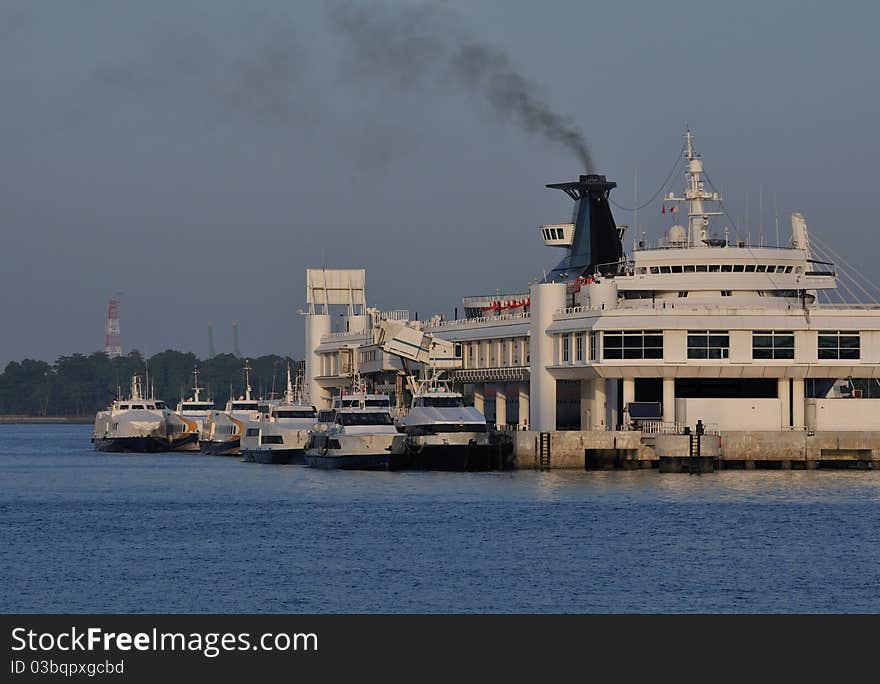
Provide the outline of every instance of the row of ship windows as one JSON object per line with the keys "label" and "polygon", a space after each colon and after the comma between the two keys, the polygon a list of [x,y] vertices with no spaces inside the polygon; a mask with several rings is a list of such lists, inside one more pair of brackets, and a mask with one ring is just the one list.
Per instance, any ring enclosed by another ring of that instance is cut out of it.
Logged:
{"label": "row of ship windows", "polygon": [[[659,330],[638,331],[607,331],[602,334],[602,355],[605,360],[630,359],[663,359],[663,333]],[[793,331],[758,330],[752,332],[752,359],[757,360],[772,359],[793,360],[795,356],[795,344]],[[858,360],[860,356],[860,335],[858,331],[820,330],[818,336],[818,359],[823,360]],[[730,339],[729,331],[713,330],[688,331],[687,346],[687,358],[692,359],[729,359]],[[560,335],[560,359],[562,363],[589,361],[596,361],[596,334],[577,333]],[[584,337],[588,340],[585,346]],[[584,356],[585,348],[588,355]]]}
{"label": "row of ship windows", "polygon": [[637,267],[636,274],[654,274],[724,272],[729,273],[803,273],[803,268],[799,266],[766,264],[701,264],[696,265],[666,265],[646,267]]}
{"label": "row of ship windows", "polygon": [[541,230],[545,240],[558,239],[564,239],[564,232],[562,228],[546,228]]}
{"label": "row of ship windows", "polygon": [[165,407],[164,402],[157,402],[154,404],[146,404],[148,405],[140,404],[131,404],[133,405],[123,404],[119,405],[118,410],[143,410],[164,409]]}

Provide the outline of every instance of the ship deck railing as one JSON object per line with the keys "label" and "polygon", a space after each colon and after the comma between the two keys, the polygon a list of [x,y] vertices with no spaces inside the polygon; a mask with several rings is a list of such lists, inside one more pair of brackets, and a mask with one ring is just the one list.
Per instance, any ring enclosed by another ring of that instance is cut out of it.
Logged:
{"label": "ship deck railing", "polygon": [[449,320],[429,325],[426,325],[426,330],[435,330],[439,328],[460,327],[471,325],[512,320],[530,319],[530,312],[520,312],[522,313],[504,314],[493,316],[487,316],[475,318],[469,318]]}

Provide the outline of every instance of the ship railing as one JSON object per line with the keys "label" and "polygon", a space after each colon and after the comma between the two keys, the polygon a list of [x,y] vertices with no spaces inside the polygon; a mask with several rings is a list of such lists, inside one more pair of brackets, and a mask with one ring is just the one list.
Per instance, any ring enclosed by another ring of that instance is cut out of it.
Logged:
{"label": "ship railing", "polygon": [[332,332],[322,336],[322,339],[332,339],[336,340],[341,339],[350,339],[354,340],[367,339],[371,339],[371,334],[367,331],[342,331],[340,332]]}
{"label": "ship railing", "polygon": [[465,306],[472,305],[476,305],[489,303],[497,301],[510,300],[514,300],[529,299],[529,292],[521,292],[519,293],[509,293],[480,295],[464,297],[462,301]]}
{"label": "ship railing", "polygon": [[426,330],[435,330],[440,328],[459,327],[489,323],[501,322],[511,320],[528,320],[530,317],[530,313],[526,312],[521,313],[505,314],[494,316],[489,316],[474,318],[457,319],[444,321],[426,326]]}

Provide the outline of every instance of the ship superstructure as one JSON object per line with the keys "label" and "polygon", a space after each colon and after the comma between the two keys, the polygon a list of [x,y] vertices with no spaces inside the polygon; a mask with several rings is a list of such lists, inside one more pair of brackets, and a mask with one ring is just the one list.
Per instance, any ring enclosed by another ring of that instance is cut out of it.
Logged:
{"label": "ship superstructure", "polygon": [[[543,244],[564,250],[564,257],[530,284],[527,294],[467,298],[464,319],[409,321],[424,332],[454,343],[461,362],[449,375],[497,426],[544,431],[565,430],[610,431],[628,428],[677,432],[700,421],[718,431],[816,432],[827,431],[880,431],[880,305],[844,301],[839,292],[840,276],[826,247],[820,250],[801,213],[791,214],[791,233],[777,245],[754,244],[731,221],[719,191],[710,183],[692,132],[686,131],[679,161],[684,170],[684,187],[657,196],[672,220],[655,243],[636,235],[629,253],[623,248],[630,236],[613,220],[611,194],[616,184],[599,174],[582,175],[575,181],[547,186],[565,192],[574,202],[573,221],[540,226]],[[369,320],[359,319],[350,332],[325,334],[307,339],[307,356],[315,371],[307,374],[318,391],[329,392],[354,370],[379,378],[394,370],[387,358],[376,361]]]}

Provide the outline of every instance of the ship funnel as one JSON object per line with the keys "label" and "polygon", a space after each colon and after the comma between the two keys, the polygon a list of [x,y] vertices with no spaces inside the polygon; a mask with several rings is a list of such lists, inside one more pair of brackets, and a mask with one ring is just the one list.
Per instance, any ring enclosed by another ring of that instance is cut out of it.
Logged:
{"label": "ship funnel", "polygon": [[574,231],[571,244],[565,256],[545,278],[545,282],[566,282],[587,274],[615,274],[623,255],[621,236],[610,209],[609,196],[616,183],[599,174],[580,175],[578,181],[546,185],[549,189],[561,189],[574,200]]}

